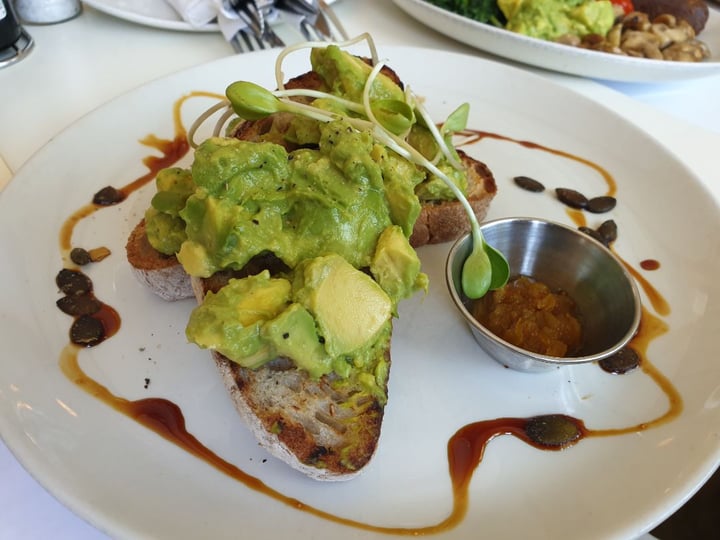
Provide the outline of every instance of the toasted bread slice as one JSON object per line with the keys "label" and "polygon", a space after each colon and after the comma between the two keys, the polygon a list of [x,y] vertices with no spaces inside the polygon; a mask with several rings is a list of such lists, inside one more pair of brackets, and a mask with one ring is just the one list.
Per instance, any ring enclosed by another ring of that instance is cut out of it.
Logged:
{"label": "toasted bread slice", "polygon": [[[470,224],[462,204],[456,200],[424,201],[409,242],[416,248],[428,244],[434,244],[455,240],[470,230]],[[491,170],[483,163],[469,156],[459,149],[458,153],[465,167],[468,180],[467,198],[479,222],[485,218],[491,202],[497,192],[497,186]],[[231,135],[243,140],[258,141],[271,130],[282,133],[286,130],[292,116],[288,113],[279,113],[260,120],[240,122],[234,129]],[[299,89],[326,90],[322,79],[315,71],[309,71],[288,81],[285,85],[286,89]],[[381,71],[402,88],[403,84],[395,72],[386,65]],[[277,141],[283,143],[290,152],[297,148],[286,141]]]}
{"label": "toasted bread slice", "polygon": [[[278,358],[257,369],[246,369],[213,350],[212,355],[237,410],[260,444],[272,455],[314,479],[329,481],[347,480],[356,476],[371,459],[376,449],[380,434],[384,409],[379,401],[366,393],[358,386],[348,385],[334,386],[332,374],[315,381],[305,372],[297,369],[290,360]],[[260,268],[238,273],[222,273],[207,279],[192,278],[193,290],[200,303],[207,292],[221,288],[230,277],[241,277]],[[388,365],[390,361],[389,347],[385,355]],[[387,385],[383,390],[387,396]]]}
{"label": "toasted bread slice", "polygon": [[[378,444],[385,405],[350,380],[336,386],[333,373],[314,380],[286,358],[277,358],[257,369],[245,368],[216,352],[211,353],[237,410],[262,446],[270,453],[312,478],[320,480],[347,480],[358,474],[372,458]],[[200,303],[209,291],[218,291],[230,278],[253,274],[265,269],[274,270],[272,260],[253,260],[240,273],[222,272],[206,279],[188,277],[175,257],[160,256],[149,244],[142,221],[132,233],[126,247],[129,261],[140,281],[162,297],[171,300],[186,298],[193,294]],[[468,231],[470,226],[461,203],[454,201],[424,202],[410,241],[414,247],[453,240]],[[493,175],[486,166],[463,152],[458,153],[467,170],[469,201],[479,220],[483,219],[497,190]],[[262,120],[244,122],[235,127],[234,136],[246,140],[258,140],[272,128],[276,131],[288,123],[288,115],[281,113]],[[309,72],[288,82],[287,88],[322,88],[322,82],[316,73]],[[388,341],[385,359],[390,366],[390,346]],[[393,72],[387,70],[396,81],[401,84]],[[387,381],[382,391],[387,396]],[[288,142],[287,150],[295,150]]]}
{"label": "toasted bread slice", "polygon": [[[193,297],[193,292],[189,277],[175,257],[163,255],[152,248],[146,237],[144,221],[140,221],[131,234],[126,245],[127,256],[134,273],[140,281],[165,300],[173,301]],[[458,201],[441,201],[424,203],[410,239],[411,245],[416,248],[428,244],[440,243],[454,240],[468,232],[470,225],[464,209]],[[497,190],[493,175],[486,165],[459,151],[460,156],[468,174],[468,199],[479,221],[484,218]]]}
{"label": "toasted bread slice", "polygon": [[153,248],[149,242],[146,233],[145,222],[143,218],[136,226],[131,233],[126,244],[126,254],[133,273],[138,280],[156,294],[165,300],[174,301],[193,297],[193,290],[189,275],[185,271],[175,256],[164,255]]}
{"label": "toasted bread slice", "polygon": [[[410,238],[411,245],[416,248],[427,244],[436,244],[454,240],[470,231],[470,223],[464,208],[458,200],[442,200],[444,201],[424,202]],[[492,172],[485,164],[472,158],[462,151],[457,151],[465,168],[468,180],[467,198],[478,220],[481,221],[485,218],[491,202],[498,190]]]}
{"label": "toasted bread slice", "polygon": [[[377,399],[365,394],[358,400],[362,388],[344,384],[341,389],[332,386],[332,376],[325,376],[319,380],[312,380],[306,372],[297,370],[292,362],[280,357],[257,369],[247,369],[213,351],[212,356],[236,409],[259,443],[271,454],[312,478],[319,480],[348,480],[358,474],[373,456],[379,439],[384,409]],[[126,246],[127,255],[134,275],[155,294],[171,301],[194,297],[201,303],[208,291],[217,291],[231,278],[238,278],[257,273],[267,268],[274,272],[275,261],[262,258],[254,259],[240,272],[222,272],[205,279],[189,277],[175,257],[165,256],[153,249],[147,240],[143,220],[132,231]],[[388,347],[385,356],[389,368],[390,352]],[[387,384],[382,390],[387,396]]]}

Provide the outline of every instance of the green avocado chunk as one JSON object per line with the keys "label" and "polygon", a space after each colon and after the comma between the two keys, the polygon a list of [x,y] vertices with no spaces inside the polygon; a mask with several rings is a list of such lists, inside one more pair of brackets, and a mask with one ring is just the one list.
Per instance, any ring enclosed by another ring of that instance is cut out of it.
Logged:
{"label": "green avocado chunk", "polygon": [[256,275],[240,279],[233,279],[216,293],[208,293],[203,303],[192,311],[186,330],[187,339],[203,348],[216,351],[246,368],[257,368],[275,357],[286,357],[315,378],[334,372],[342,378],[354,377],[367,390],[380,397],[387,372],[386,354],[390,331],[393,302],[378,284],[368,275],[356,269],[337,254],[304,261],[296,270],[294,284],[283,278],[272,278],[267,270]]}
{"label": "green avocado chunk", "polygon": [[263,338],[261,330],[265,322],[273,319],[282,313],[291,303],[291,284],[287,279],[271,278],[268,271],[264,271],[259,274],[241,279],[233,279],[216,293],[208,293],[203,302],[192,311],[186,330],[187,339],[206,349],[216,351],[245,367],[258,368],[277,355],[269,343]]}
{"label": "green avocado chunk", "polygon": [[342,257],[334,254],[313,259],[302,266],[296,274],[295,286],[297,299],[313,315],[325,340],[325,348],[331,356],[335,356],[354,353],[374,342],[386,323],[391,319],[393,304],[387,294],[371,277],[355,268]]}
{"label": "green avocado chunk", "polygon": [[151,201],[151,207],[145,212],[146,233],[150,243],[156,250],[167,255],[173,255],[179,250],[182,243],[186,238],[185,223],[179,215],[186,203],[187,199],[195,190],[195,185],[190,171],[176,167],[161,170],[156,177],[156,192]]}
{"label": "green avocado chunk", "polygon": [[[306,258],[336,252],[358,268],[369,265],[378,235],[393,221],[386,197],[382,168],[373,158],[375,143],[369,133],[356,131],[343,122],[339,121],[322,125],[319,149],[298,149],[289,156],[282,146],[271,143],[254,143],[232,139],[212,138],[197,148],[192,174],[198,188],[180,213],[186,224],[187,239],[176,254],[188,273],[195,276],[207,277],[222,269],[241,269],[252,257],[269,250],[291,268]],[[412,189],[407,189],[406,198],[415,198]],[[406,220],[413,219],[411,214],[406,214]]]}
{"label": "green avocado chunk", "polygon": [[293,303],[277,317],[264,325],[262,334],[279,356],[285,357],[293,360],[299,368],[306,370],[314,379],[333,371],[332,359],[326,352],[322,344],[315,325],[315,320],[308,310],[298,303]]}
{"label": "green avocado chunk", "polygon": [[[381,116],[400,133],[410,131],[409,140],[465,191],[467,180],[463,171],[455,171],[439,151],[439,146],[412,104],[406,103],[404,90],[384,74],[377,75],[370,92],[372,114],[363,114],[364,108],[326,96],[312,102],[325,116],[309,118],[281,108],[269,126],[254,143],[233,138],[210,137],[196,149],[191,170],[169,169],[158,177],[156,196],[146,216],[148,230],[164,253],[175,254],[189,275],[204,278],[226,270],[247,270],[258,262],[276,258],[281,262],[255,275],[233,280],[194,309],[186,329],[187,339],[201,347],[216,351],[246,368],[255,369],[278,357],[286,357],[312,378],[327,376],[336,389],[346,385],[362,405],[368,392],[384,404],[392,321],[399,301],[428,286],[427,276],[420,271],[420,260],[408,241],[421,210],[421,200],[455,198],[442,182],[406,158],[403,150],[377,135],[365,118]],[[365,83],[372,69],[366,62],[332,45],[311,51],[312,68],[322,79],[321,89],[361,105]]]}
{"label": "green avocado chunk", "polygon": [[572,35],[583,36],[589,34],[606,35],[614,23],[614,11],[610,0],[498,0],[498,5],[507,19],[506,29],[537,38],[549,40],[554,40],[564,35]]}
{"label": "green avocado chunk", "polygon": [[415,250],[410,246],[409,241],[398,226],[387,227],[380,236],[370,268],[371,273],[376,281],[389,296],[395,305],[401,300],[410,296],[419,289],[428,289],[428,276],[420,272],[421,262]]}
{"label": "green avocado chunk", "polygon": [[[364,87],[372,68],[369,64],[359,57],[351,55],[336,45],[331,45],[324,48],[313,48],[311,54],[311,64],[315,72],[319,74],[325,83],[327,91],[361,104]],[[381,73],[374,82],[370,91],[370,95],[373,100],[404,100],[403,90],[387,76]]]}

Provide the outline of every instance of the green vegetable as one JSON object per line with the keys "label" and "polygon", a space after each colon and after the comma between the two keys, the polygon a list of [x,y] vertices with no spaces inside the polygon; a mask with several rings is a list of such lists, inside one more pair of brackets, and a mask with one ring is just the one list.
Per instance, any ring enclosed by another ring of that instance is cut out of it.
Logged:
{"label": "green vegetable", "polygon": [[506,29],[515,32],[539,39],[554,40],[567,35],[584,36],[590,34],[605,35],[613,25],[615,17],[613,7],[609,0],[497,0],[498,5],[507,18]]}
{"label": "green vegetable", "polygon": [[428,2],[439,7],[480,22],[489,23],[499,26],[504,26],[505,22],[505,18],[498,6],[496,0],[428,0]]}
{"label": "green vegetable", "polygon": [[[474,298],[507,281],[507,263],[501,255],[484,242],[475,216],[465,196],[467,177],[452,142],[453,134],[466,128],[469,105],[460,105],[439,129],[416,96],[381,73],[383,61],[372,66],[333,45],[312,51],[313,69],[325,78],[321,90],[281,89],[273,92],[245,80],[230,84],[225,92],[230,105],[241,118],[260,119],[281,111],[292,120],[287,133],[301,147],[288,151],[272,127],[255,142],[213,136],[197,146],[191,169],[166,172],[153,200],[152,219],[154,235],[173,239],[169,246],[188,274],[205,278],[222,270],[244,268],[251,259],[271,252],[285,267],[273,277],[267,272],[232,281],[194,310],[187,328],[187,339],[252,369],[278,356],[287,357],[314,379],[332,373],[341,380],[351,379],[384,402],[384,383],[387,377],[386,349],[398,303],[419,290],[427,290],[427,279],[409,239],[421,208],[421,195],[426,192],[434,199],[459,199],[473,225],[473,253],[463,271],[463,283]],[[407,140],[419,142],[422,152]],[[299,95],[314,100],[292,100]]]}

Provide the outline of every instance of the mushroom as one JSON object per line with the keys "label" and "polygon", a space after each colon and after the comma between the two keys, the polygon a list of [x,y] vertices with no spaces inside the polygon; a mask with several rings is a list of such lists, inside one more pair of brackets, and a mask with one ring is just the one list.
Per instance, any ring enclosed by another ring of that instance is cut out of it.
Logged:
{"label": "mushroom", "polygon": [[667,13],[668,14],[663,14],[659,15],[652,20],[653,23],[661,24],[665,24],[670,27],[675,27],[677,24],[677,20],[675,16],[671,14]]}
{"label": "mushroom", "polygon": [[580,38],[568,34],[556,40],[560,43],[577,46],[588,49],[611,53],[651,59],[692,62],[698,62],[710,57],[710,51],[706,44],[696,39],[696,33],[691,24],[668,13],[659,14],[651,20],[645,12],[632,12],[627,15],[618,17],[614,25],[605,36],[590,34]]}
{"label": "mushroom", "polygon": [[663,49],[674,43],[679,43],[694,39],[695,33],[691,26],[686,21],[681,20],[677,26],[672,27],[664,23],[653,23],[650,29],[651,33],[659,37],[660,39],[660,48]]}
{"label": "mushroom", "polygon": [[663,59],[663,55],[660,49],[660,38],[652,33],[634,30],[630,30],[622,33],[621,49],[632,56],[637,56],[654,59]]}
{"label": "mushroom", "polygon": [[623,30],[623,26],[620,22],[619,24],[615,24],[607,34],[605,38],[605,42],[610,49],[620,48],[621,41]]}
{"label": "mushroom", "polygon": [[649,30],[651,23],[646,13],[634,11],[622,18],[622,23],[623,27],[632,30],[645,31]]}
{"label": "mushroom", "polygon": [[667,60],[689,62],[697,62],[710,57],[710,53],[709,49],[705,43],[694,39],[686,41],[674,43],[663,50],[663,57]]}
{"label": "mushroom", "polygon": [[580,37],[574,34],[569,33],[560,36],[554,40],[558,43],[566,45],[575,46],[575,47],[580,46],[581,42]]}

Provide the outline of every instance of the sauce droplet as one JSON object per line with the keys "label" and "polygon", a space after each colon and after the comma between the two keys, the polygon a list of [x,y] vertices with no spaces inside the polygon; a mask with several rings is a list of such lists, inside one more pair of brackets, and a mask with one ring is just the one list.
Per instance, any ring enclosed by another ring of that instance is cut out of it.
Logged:
{"label": "sauce droplet", "polygon": [[645,260],[644,260],[639,263],[641,268],[647,271],[651,271],[658,270],[660,267],[660,262],[656,260],[652,259],[647,259]]}

